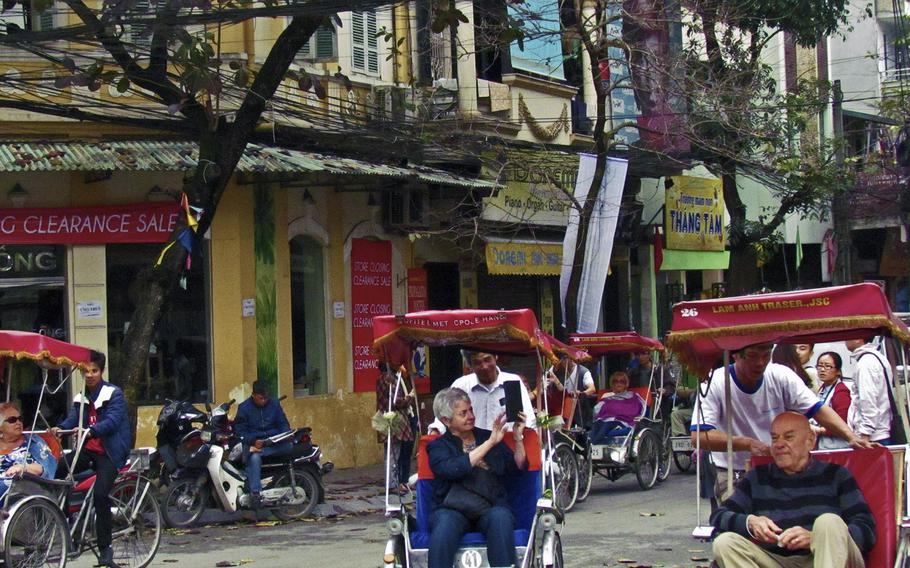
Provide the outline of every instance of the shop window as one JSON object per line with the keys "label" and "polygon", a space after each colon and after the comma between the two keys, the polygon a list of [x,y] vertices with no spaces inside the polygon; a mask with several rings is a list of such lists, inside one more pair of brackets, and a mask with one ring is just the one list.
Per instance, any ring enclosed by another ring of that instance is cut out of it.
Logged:
{"label": "shop window", "polygon": [[[210,286],[207,241],[198,241],[193,253],[191,270],[186,273],[186,287],[175,287],[171,295],[171,301],[162,314],[150,347],[144,378],[139,391],[139,404],[162,404],[166,398],[204,402],[210,401]],[[107,303],[108,309],[109,381],[120,383],[125,364],[122,346],[136,303],[143,276],[142,271],[152,266],[161,250],[161,245],[109,245],[106,250]]]}
{"label": "shop window", "polygon": [[324,270],[323,246],[314,239],[304,236],[295,236],[290,242],[292,333],[294,392],[295,396],[303,396],[326,393],[328,388],[327,377]]}

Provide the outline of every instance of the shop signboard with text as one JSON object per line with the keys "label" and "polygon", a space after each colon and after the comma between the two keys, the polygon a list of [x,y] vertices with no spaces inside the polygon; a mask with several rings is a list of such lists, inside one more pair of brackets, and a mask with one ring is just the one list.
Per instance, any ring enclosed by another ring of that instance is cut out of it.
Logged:
{"label": "shop signboard with text", "polygon": [[665,232],[667,249],[705,251],[723,251],[725,247],[724,206],[721,180],[686,176],[676,176],[671,178],[673,184],[666,191]]}
{"label": "shop signboard with text", "polygon": [[572,200],[568,197],[575,185],[578,167],[578,155],[558,152],[506,151],[484,167],[486,177],[496,178],[504,187],[491,196],[484,198],[482,216],[483,220],[516,223],[530,223],[541,225],[566,227]]}
{"label": "shop signboard with text", "polygon": [[354,392],[367,392],[375,390],[378,368],[375,356],[370,353],[373,340],[372,317],[392,314],[392,264],[391,243],[387,241],[377,241],[365,239],[353,239],[351,251],[351,302]]}
{"label": "shop signboard with text", "polygon": [[30,245],[44,244],[85,245],[119,243],[162,243],[168,241],[180,218],[179,205],[175,202],[152,202],[121,205],[85,207],[53,208],[0,209],[0,244]]}

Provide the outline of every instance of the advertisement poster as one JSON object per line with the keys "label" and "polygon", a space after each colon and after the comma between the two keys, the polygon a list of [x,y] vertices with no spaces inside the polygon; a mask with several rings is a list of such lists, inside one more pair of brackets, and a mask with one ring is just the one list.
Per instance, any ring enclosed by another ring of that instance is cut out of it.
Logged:
{"label": "advertisement poster", "polygon": [[725,247],[724,214],[724,202],[721,181],[716,179],[700,178],[688,176],[676,176],[671,178],[673,183],[666,191],[666,211],[665,222],[666,248],[676,250],[715,251],[723,251]]}
{"label": "advertisement poster", "polygon": [[427,274],[425,269],[419,268],[409,268],[407,272],[407,292],[408,312],[424,311],[428,309],[428,301]]}
{"label": "advertisement poster", "polygon": [[371,353],[371,347],[373,339],[372,318],[379,315],[387,315],[392,313],[392,262],[391,243],[387,241],[376,241],[364,239],[353,239],[351,253],[351,295],[354,392],[374,392],[378,373],[377,361]]}

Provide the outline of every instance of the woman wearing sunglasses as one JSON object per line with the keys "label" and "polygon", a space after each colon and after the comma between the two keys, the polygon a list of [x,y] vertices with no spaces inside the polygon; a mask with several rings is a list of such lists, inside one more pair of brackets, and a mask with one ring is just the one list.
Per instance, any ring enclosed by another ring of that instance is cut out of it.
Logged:
{"label": "woman wearing sunglasses", "polygon": [[0,498],[6,495],[12,484],[14,479],[26,473],[50,479],[54,476],[57,464],[48,446],[43,439],[36,435],[23,436],[23,421],[18,407],[13,403],[2,403],[0,407]]}

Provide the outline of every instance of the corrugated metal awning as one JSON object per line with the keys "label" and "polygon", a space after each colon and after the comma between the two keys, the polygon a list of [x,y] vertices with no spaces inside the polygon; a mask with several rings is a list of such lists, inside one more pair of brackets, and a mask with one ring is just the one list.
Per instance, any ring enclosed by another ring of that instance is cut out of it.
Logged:
{"label": "corrugated metal awning", "polygon": [[[0,141],[0,172],[97,171],[147,171],[182,172],[196,168],[198,157],[198,145],[188,141],[164,141],[134,140],[130,141],[89,142],[82,141],[42,142]],[[439,169],[420,165],[398,166],[372,163],[350,158],[251,143],[247,147],[237,167],[238,172],[247,174],[260,173],[290,174],[299,173],[317,173],[340,175],[378,176],[401,179],[415,179],[425,183],[494,190],[500,186],[494,182],[462,176]]]}

